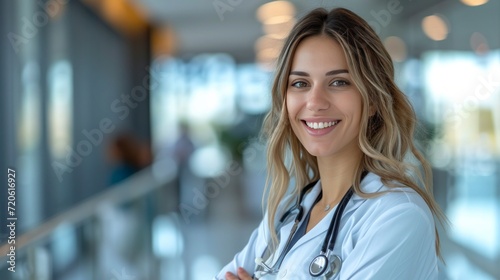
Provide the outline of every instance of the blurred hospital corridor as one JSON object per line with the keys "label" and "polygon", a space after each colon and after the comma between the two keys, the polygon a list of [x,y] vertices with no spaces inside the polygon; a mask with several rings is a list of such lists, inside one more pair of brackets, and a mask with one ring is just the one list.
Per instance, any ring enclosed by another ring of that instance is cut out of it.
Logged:
{"label": "blurred hospital corridor", "polygon": [[262,123],[271,106],[271,89],[277,55],[294,22],[316,7],[345,7],[361,15],[381,38],[394,63],[397,84],[409,98],[417,114],[420,131],[414,136],[419,148],[432,165],[435,198],[451,223],[447,229],[439,227],[445,265],[441,266],[441,280],[500,280],[500,32],[500,0],[486,0],[337,0],[291,1],[195,0],[18,0],[0,2],[0,106],[2,130],[0,134],[1,181],[0,196],[0,280],[210,280],[243,248],[263,217],[263,196],[266,184],[266,142],[261,136]]}

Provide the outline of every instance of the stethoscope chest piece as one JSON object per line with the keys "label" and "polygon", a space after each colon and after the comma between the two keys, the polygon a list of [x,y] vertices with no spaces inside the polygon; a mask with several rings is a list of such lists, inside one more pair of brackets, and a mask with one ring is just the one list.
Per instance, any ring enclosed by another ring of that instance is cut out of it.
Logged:
{"label": "stethoscope chest piece", "polygon": [[341,266],[341,261],[340,256],[334,255],[329,258],[324,254],[320,254],[313,259],[310,265],[309,270],[311,276],[315,277],[324,276],[328,279],[333,279],[339,274]]}

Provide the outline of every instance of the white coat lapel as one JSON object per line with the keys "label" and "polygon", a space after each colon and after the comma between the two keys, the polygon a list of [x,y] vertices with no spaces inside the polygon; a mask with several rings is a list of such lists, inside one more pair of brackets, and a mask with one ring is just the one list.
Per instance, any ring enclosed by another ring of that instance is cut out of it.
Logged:
{"label": "white coat lapel", "polygon": [[[328,228],[332,220],[335,211],[338,205],[331,209],[330,211],[319,223],[300,239],[297,242],[290,251],[290,252],[298,248],[305,243],[314,239],[318,239],[318,247],[320,247],[323,242]],[[361,183],[361,190],[366,193],[373,193],[379,191],[383,186],[380,180],[380,177],[370,172]],[[303,203],[304,211],[305,211],[304,216],[309,212],[321,189],[321,184],[319,181],[311,192],[306,196]],[[357,208],[366,200],[355,193],[344,210],[343,217],[349,216],[349,214],[357,209]],[[323,238],[316,238],[321,235]]]}
{"label": "white coat lapel", "polygon": [[[326,234],[327,229],[333,215],[334,208],[332,211],[319,222],[319,224],[312,229],[297,241],[297,243],[291,248],[290,252],[294,250],[298,247],[322,234]],[[309,213],[314,202],[318,196],[321,190],[321,184],[319,181],[308,194],[304,198],[304,200],[301,205],[304,209],[304,215],[301,225],[304,221],[307,213]]]}
{"label": "white coat lapel", "polygon": [[[371,172],[367,174],[367,175],[361,183],[360,188],[362,192],[367,193],[375,193],[379,191],[384,185],[380,180],[379,176]],[[346,215],[355,210],[363,203],[366,199],[359,196],[358,194],[354,193],[346,208],[344,212]]]}

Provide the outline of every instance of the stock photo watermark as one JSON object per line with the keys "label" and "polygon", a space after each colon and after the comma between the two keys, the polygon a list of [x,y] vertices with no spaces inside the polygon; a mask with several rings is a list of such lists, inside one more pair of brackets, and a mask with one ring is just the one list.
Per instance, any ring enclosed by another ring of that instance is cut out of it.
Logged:
{"label": "stock photo watermark", "polygon": [[212,4],[220,20],[220,21],[224,21],[224,13],[228,12],[232,12],[236,7],[243,3],[243,0],[213,0]]}
{"label": "stock photo watermark", "polygon": [[372,10],[371,9],[370,14],[373,18],[373,20],[368,20],[368,23],[378,35],[383,27],[384,28],[388,26],[392,20],[393,16],[398,14],[403,11],[403,7],[399,0],[391,0],[387,2],[386,9],[382,9],[378,11]]}
{"label": "stock photo watermark", "polygon": [[7,168],[7,195],[8,193],[7,201],[8,199],[7,208],[7,221],[8,237],[7,244],[11,246],[9,246],[7,255],[8,271],[12,272],[16,272],[16,225],[17,221],[16,206],[16,170],[12,168]]}
{"label": "stock photo watermark", "polygon": [[[66,147],[66,155],[63,162],[54,160],[51,165],[60,183],[63,181],[63,174],[70,173],[83,162],[84,159],[92,153],[94,148],[102,144],[106,135],[112,133],[116,128],[115,122],[109,117],[105,117],[100,120],[96,128],[88,129],[83,129],[81,132],[84,138],[77,142],[74,147]],[[119,120],[123,121],[129,116],[131,111],[147,98],[148,94],[148,90],[155,90],[159,85],[159,73],[154,72],[150,67],[146,67],[147,74],[142,81],[142,85],[135,86],[129,94],[123,94],[111,102],[110,106],[110,110]]]}
{"label": "stock photo watermark", "polygon": [[111,270],[112,278],[109,279],[112,280],[136,280],[137,278],[137,276],[132,274],[132,275],[127,273],[125,269],[123,267],[119,273],[116,269]]}
{"label": "stock photo watermark", "polygon": [[[374,29],[377,34],[384,28],[388,26],[392,20],[393,16],[399,14],[403,11],[403,7],[400,0],[388,0],[385,9],[377,10],[371,10],[370,15],[372,16],[372,20],[367,20],[370,25]],[[239,6],[243,3],[243,0],[214,0],[212,4],[215,11],[220,20],[220,21],[224,21],[224,14],[228,12],[232,12]],[[410,2],[413,0],[407,0]]]}
{"label": "stock photo watermark", "polygon": [[20,21],[21,23],[19,33],[14,32],[10,32],[6,35],[12,47],[17,54],[24,45],[25,45],[38,34],[40,28],[42,28],[48,24],[52,18],[56,17],[63,9],[65,5],[70,1],[68,0],[55,0],[45,1],[39,0],[35,2],[42,10],[35,11],[31,17],[22,17]]}
{"label": "stock photo watermark", "polygon": [[225,189],[230,183],[232,177],[240,175],[243,171],[242,165],[234,160],[230,160],[226,165],[222,174],[214,178],[208,182],[201,188],[197,188],[193,189],[192,204],[180,203],[179,210],[181,215],[186,223],[189,224],[191,221],[191,215],[199,215],[203,210],[207,208],[211,199],[218,197],[222,189]]}
{"label": "stock photo watermark", "polygon": [[498,93],[500,90],[500,83],[499,72],[494,74],[490,74],[487,78],[483,77],[478,77],[479,83],[473,93],[467,96],[463,102],[454,104],[453,108],[449,110],[445,117],[445,121],[451,124],[456,127],[456,126],[460,125],[463,120],[467,118],[468,115],[479,107],[481,101],[489,99],[494,93]]}
{"label": "stock photo watermark", "polygon": [[[222,190],[229,186],[231,179],[242,174],[244,170],[243,166],[237,160],[231,160],[226,163],[223,173],[215,177],[200,188],[193,189],[193,194],[191,204],[183,203],[179,204],[179,211],[185,223],[190,224],[192,215],[198,215],[207,208],[211,200],[219,196]],[[254,161],[258,153],[263,153],[265,149],[263,145],[259,145],[258,142],[251,142],[257,138],[252,138],[247,141],[239,145],[238,149],[243,152],[247,161]]]}

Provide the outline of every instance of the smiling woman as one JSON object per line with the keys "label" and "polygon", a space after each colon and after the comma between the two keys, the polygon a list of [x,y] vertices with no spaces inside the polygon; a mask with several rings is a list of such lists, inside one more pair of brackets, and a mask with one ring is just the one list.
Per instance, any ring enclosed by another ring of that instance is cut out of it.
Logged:
{"label": "smiling woman", "polygon": [[345,56],[340,45],[327,36],[315,36],[304,39],[297,49],[293,59],[286,96],[286,103],[290,123],[295,135],[310,154],[320,159],[331,157],[339,158],[339,154],[361,154],[357,142],[362,106],[361,95],[351,81]]}
{"label": "smiling woman", "polygon": [[[277,277],[289,279],[396,279],[438,279],[439,239],[436,232],[434,218],[445,219],[433,198],[429,164],[415,147],[412,137],[416,121],[415,113],[408,100],[395,84],[393,63],[373,29],[363,19],[346,9],[339,8],[328,12],[323,9],[314,10],[297,22],[286,41],[277,62],[277,69],[272,91],[272,107],[264,122],[264,133],[268,138],[269,193],[266,213],[261,224],[253,233],[247,245],[214,279],[273,279]],[[289,186],[293,178],[296,186]],[[407,158],[419,164],[414,166]]]}

